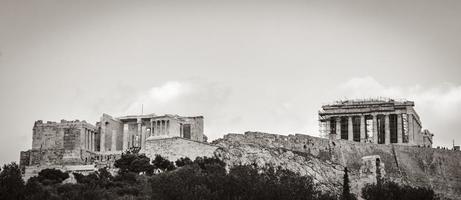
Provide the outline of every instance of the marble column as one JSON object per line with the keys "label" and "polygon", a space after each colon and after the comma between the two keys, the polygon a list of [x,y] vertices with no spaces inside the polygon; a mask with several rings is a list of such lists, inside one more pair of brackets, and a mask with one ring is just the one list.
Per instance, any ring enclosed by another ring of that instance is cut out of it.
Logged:
{"label": "marble column", "polygon": [[94,146],[95,142],[94,144],[95,138],[95,133],[96,132],[92,131],[92,140],[91,145],[92,143],[91,150],[94,151],[95,149],[95,144]]}
{"label": "marble column", "polygon": [[157,120],[156,123],[156,134],[157,136],[161,135],[161,131],[160,120]]}
{"label": "marble column", "polygon": [[401,114],[397,114],[397,143],[401,144],[402,143],[403,143],[402,133],[403,131],[402,120],[402,116]]}
{"label": "marble column", "polygon": [[353,141],[353,120],[352,116],[349,116],[348,119],[348,139],[349,141]]}
{"label": "marble column", "polygon": [[116,131],[114,130],[112,130],[112,134],[111,147],[111,151],[116,151],[116,144],[117,138]]}
{"label": "marble column", "polygon": [[165,126],[165,120],[161,120],[161,125],[162,135],[166,135]]}
{"label": "marble column", "polygon": [[94,150],[95,152],[95,133],[93,130],[92,135],[92,148],[91,146],[93,152]]}
{"label": "marble column", "polygon": [[90,131],[91,130],[87,129],[87,149],[89,149],[90,145]]}
{"label": "marble column", "polygon": [[336,120],[336,129],[337,139],[342,139],[341,136],[341,117],[337,117]]}
{"label": "marble column", "polygon": [[90,138],[89,146],[90,144],[89,149],[91,151],[93,151],[93,133],[90,129],[90,134],[89,132],[90,136],[89,138]]}
{"label": "marble column", "polygon": [[360,118],[360,142],[364,143],[366,140],[366,124],[365,115],[361,115]]}
{"label": "marble column", "polygon": [[104,122],[101,122],[100,140],[100,152],[104,152],[105,150],[105,136],[106,128]]}
{"label": "marble column", "polygon": [[146,139],[147,131],[145,126],[144,125],[141,129],[141,149],[144,149],[145,147],[145,143]]}
{"label": "marble column", "polygon": [[86,137],[87,139],[86,133],[87,135],[86,128],[82,128],[81,131],[83,134],[82,133],[83,137],[83,149],[86,149],[87,146],[86,145],[87,140]]}
{"label": "marble column", "polygon": [[407,114],[408,126],[408,138],[409,138],[408,140],[410,144],[415,144],[414,137],[413,117],[413,115],[411,114]]}
{"label": "marble column", "polygon": [[377,115],[373,115],[373,143],[378,144],[378,129],[377,125],[378,127],[377,120]]}
{"label": "marble column", "polygon": [[155,133],[153,133],[157,136],[160,135],[160,130],[159,121],[158,120],[154,122],[155,129]]}
{"label": "marble column", "polygon": [[165,124],[166,128],[166,131],[167,135],[170,135],[170,129],[169,131],[170,127],[170,121],[168,120],[166,120],[166,126]]}
{"label": "marble column", "polygon": [[327,137],[331,139],[332,138],[330,125],[330,119],[328,118],[325,122],[325,130]]}
{"label": "marble column", "polygon": [[152,124],[153,127],[152,134],[154,136],[158,135],[156,134],[158,129],[157,126],[157,121],[153,120],[152,122],[153,126]]}
{"label": "marble column", "polygon": [[390,144],[390,123],[389,114],[386,114],[385,117],[385,144]]}
{"label": "marble column", "polygon": [[137,139],[138,137],[139,141],[137,141],[137,146],[140,147],[141,147],[142,141],[142,120],[143,119],[139,118],[137,120]]}
{"label": "marble column", "polygon": [[122,142],[122,151],[127,150],[129,145],[128,146],[129,130],[129,124],[125,123],[124,125],[123,123],[123,130],[122,137],[123,135]]}
{"label": "marble column", "polygon": [[150,123],[150,128],[149,137],[153,135],[154,128],[153,125],[153,121],[151,118]]}
{"label": "marble column", "polygon": [[88,129],[84,128],[85,132],[85,149],[89,150],[88,149],[89,145],[88,142],[89,144],[89,139],[88,135],[89,137],[89,133]]}

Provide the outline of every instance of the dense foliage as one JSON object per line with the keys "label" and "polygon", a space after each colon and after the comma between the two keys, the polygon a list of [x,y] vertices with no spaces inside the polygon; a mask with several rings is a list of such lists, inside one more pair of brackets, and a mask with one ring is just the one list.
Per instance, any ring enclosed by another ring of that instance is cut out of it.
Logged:
{"label": "dense foliage", "polygon": [[[155,200],[179,200],[186,199],[215,200],[219,199],[228,200],[282,200],[286,199],[295,200],[299,199],[318,200],[338,199],[334,194],[327,194],[320,192],[317,186],[309,176],[303,176],[287,170],[270,166],[259,168],[254,165],[241,165],[229,168],[220,160],[216,158],[199,157],[194,160],[187,158],[179,159],[174,163],[158,155],[151,163],[146,156],[135,151],[129,151],[124,153],[120,159],[114,164],[119,168],[119,173],[114,176],[104,167],[96,172],[84,175],[78,173],[68,174],[55,169],[44,169],[36,176],[29,179],[25,185],[21,177],[21,172],[18,165],[14,163],[4,166],[0,171],[0,199],[25,200],[115,200],[129,199],[144,200],[150,199]],[[362,190],[362,195],[366,200],[415,199],[430,200],[435,198],[434,192],[429,189],[408,187],[389,182],[369,185]],[[343,193],[338,197],[342,199],[356,199],[350,192],[348,172],[346,168],[343,180]]]}
{"label": "dense foliage", "polygon": [[251,165],[247,165],[237,166],[230,169],[229,173],[226,173],[225,164],[221,161],[215,158],[208,158],[198,158],[193,162],[174,171],[160,174],[151,178],[153,200],[178,200],[182,199],[201,200],[215,199],[232,200],[245,199],[250,200],[263,199],[272,200],[321,199],[335,199],[334,197],[324,194],[317,190],[310,177],[300,175],[287,170],[279,169],[268,167],[261,169]]}
{"label": "dense foliage", "polygon": [[153,161],[152,160],[153,167],[155,170],[164,171],[170,171],[175,169],[176,168],[173,162],[170,161],[166,159],[159,155],[156,155]]}
{"label": "dense foliage", "polygon": [[115,161],[114,166],[118,168],[120,173],[124,174],[125,173],[131,172],[136,173],[140,173],[142,172],[150,175],[154,172],[154,168],[150,163],[150,159],[144,154],[139,154],[139,149],[130,149],[123,153],[122,152],[121,158]]}
{"label": "dense foliage", "polygon": [[433,200],[438,199],[434,193],[432,189],[425,188],[421,188],[406,186],[402,186],[394,182],[386,181],[380,182],[379,180],[377,184],[372,184],[365,186],[362,190],[362,197],[367,200]]}
{"label": "dense foliage", "polygon": [[21,177],[21,172],[18,165],[15,163],[10,163],[12,164],[5,165],[3,166],[3,170],[0,171],[0,199],[10,199],[14,200],[18,199],[23,199],[24,186],[24,182]]}
{"label": "dense foliage", "polygon": [[44,169],[38,173],[37,180],[39,182],[44,185],[51,185],[61,183],[66,179],[69,178],[69,174],[56,169]]}

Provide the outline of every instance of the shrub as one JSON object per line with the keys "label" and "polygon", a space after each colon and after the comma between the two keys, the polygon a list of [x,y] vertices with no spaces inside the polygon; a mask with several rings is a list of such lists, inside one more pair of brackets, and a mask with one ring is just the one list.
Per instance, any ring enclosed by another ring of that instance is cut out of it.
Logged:
{"label": "shrub", "polygon": [[362,197],[367,200],[431,200],[438,199],[432,189],[415,187],[407,186],[402,186],[394,182],[387,181],[380,184],[370,184],[365,186],[362,190]]}
{"label": "shrub", "polygon": [[152,160],[153,168],[153,169],[157,169],[163,171],[170,171],[175,169],[176,168],[173,162],[169,161],[169,160],[164,158],[160,155],[156,155],[153,161]]}
{"label": "shrub", "polygon": [[183,157],[179,158],[179,159],[175,161],[176,166],[178,167],[182,167],[186,165],[189,165],[193,163],[193,161],[187,157],[184,158]]}
{"label": "shrub", "polygon": [[56,169],[43,169],[38,173],[37,180],[44,185],[51,185],[60,183],[69,177],[68,173],[66,173]]}
{"label": "shrub", "polygon": [[148,174],[152,174],[153,170],[153,166],[150,163],[150,159],[144,154],[140,154],[136,151],[132,151],[128,150],[126,152],[122,153],[121,158],[115,161],[114,166],[118,168],[119,168],[119,173],[126,173],[130,172],[139,173],[144,172]]}

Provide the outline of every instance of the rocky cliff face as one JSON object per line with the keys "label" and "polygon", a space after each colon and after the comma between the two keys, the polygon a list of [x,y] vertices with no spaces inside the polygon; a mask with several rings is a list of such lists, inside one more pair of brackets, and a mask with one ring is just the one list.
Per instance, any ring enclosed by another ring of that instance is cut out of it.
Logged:
{"label": "rocky cliff face", "polygon": [[302,135],[294,135],[286,136],[253,132],[248,132],[243,135],[239,134],[228,134],[222,139],[215,140],[213,144],[220,147],[214,153],[231,166],[239,164],[256,164],[260,166],[270,165],[279,166],[297,172],[303,175],[309,175],[325,190],[339,193],[342,187],[342,181],[344,166],[350,170],[351,187],[353,193],[360,194],[361,188],[368,183],[376,182],[376,173],[379,172],[387,179],[407,185],[433,188],[435,192],[444,197],[455,199],[461,199],[461,152],[437,149],[413,147],[398,145],[388,145],[366,144],[340,140],[331,140]]}

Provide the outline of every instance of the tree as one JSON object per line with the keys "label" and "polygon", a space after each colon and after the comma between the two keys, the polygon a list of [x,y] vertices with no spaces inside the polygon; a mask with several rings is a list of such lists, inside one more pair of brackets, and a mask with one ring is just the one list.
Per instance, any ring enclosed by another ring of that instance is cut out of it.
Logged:
{"label": "tree", "polygon": [[156,200],[179,199],[204,200],[211,200],[218,199],[227,200],[246,199],[255,200],[259,199],[276,200],[302,200],[306,199],[315,200],[331,200],[336,198],[328,194],[323,194],[317,189],[311,177],[303,176],[285,169],[275,168],[270,166],[259,168],[255,165],[240,165],[232,167],[228,173],[226,173],[225,165],[221,160],[214,158],[198,157],[190,164],[179,168],[173,171],[168,171],[151,177],[152,199]]}
{"label": "tree", "polygon": [[356,199],[354,195],[350,193],[350,183],[348,175],[348,170],[346,166],[344,169],[343,184],[343,188],[341,198],[341,200],[354,200]]}
{"label": "tree", "polygon": [[186,165],[189,165],[193,163],[193,161],[187,157],[183,158],[185,157],[183,157],[179,158],[179,159],[175,161],[176,166],[178,167],[182,167]]}
{"label": "tree", "polygon": [[121,158],[115,161],[114,166],[120,169],[119,173],[126,173],[131,172],[138,173],[144,172],[148,174],[152,174],[153,170],[153,166],[150,163],[150,159],[144,154],[139,154],[137,150],[127,150],[126,152],[122,153],[122,154]]}
{"label": "tree", "polygon": [[105,185],[112,181],[114,177],[112,175],[107,169],[107,167],[103,167],[105,168],[100,168],[97,173],[97,174],[99,178],[99,182],[100,180],[101,184]]}
{"label": "tree", "polygon": [[69,174],[53,168],[54,169],[45,169],[41,170],[38,174],[37,179],[41,184],[46,185],[51,185],[61,183],[66,179],[69,178]]}
{"label": "tree", "polygon": [[162,171],[170,171],[175,169],[176,168],[172,161],[167,160],[169,159],[164,158],[160,155],[156,155],[154,160],[152,161],[153,167],[154,169],[158,169]]}
{"label": "tree", "polygon": [[426,188],[415,187],[407,186],[402,186],[394,182],[388,181],[384,181],[378,184],[369,184],[365,186],[362,190],[362,197],[367,200],[433,200],[438,199],[432,189]]}
{"label": "tree", "polygon": [[40,183],[37,176],[36,176],[29,178],[25,187],[25,199],[28,200],[45,200],[43,199],[50,200],[56,200],[60,199],[58,195],[57,194],[56,195],[54,190],[56,185],[53,185],[45,186]]}
{"label": "tree", "polygon": [[3,166],[3,169],[0,173],[0,199],[4,199],[19,200],[24,199],[24,194],[23,196],[24,188],[24,181],[23,181],[21,176],[21,172],[18,165],[16,163],[12,162],[12,163]]}

